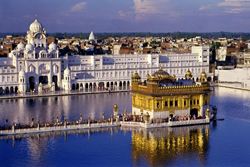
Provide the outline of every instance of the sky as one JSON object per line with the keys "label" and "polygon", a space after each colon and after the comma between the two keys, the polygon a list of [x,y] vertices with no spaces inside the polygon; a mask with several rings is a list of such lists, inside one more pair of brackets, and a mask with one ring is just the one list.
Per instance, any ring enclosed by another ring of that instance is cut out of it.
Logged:
{"label": "sky", "polygon": [[78,32],[89,33],[90,31],[99,32],[164,32],[216,32],[220,31],[231,32],[250,32],[250,0],[0,0],[0,32],[24,32],[28,31],[30,25],[34,20],[37,13],[38,20],[45,28],[48,33],[61,32]]}

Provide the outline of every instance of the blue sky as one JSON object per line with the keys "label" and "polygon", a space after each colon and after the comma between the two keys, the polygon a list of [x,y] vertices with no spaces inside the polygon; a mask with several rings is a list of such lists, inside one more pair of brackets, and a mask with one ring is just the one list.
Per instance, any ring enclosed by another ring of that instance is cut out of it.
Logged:
{"label": "blue sky", "polygon": [[218,31],[237,32],[250,32],[250,0],[0,0],[0,32],[26,32],[31,24],[34,20],[37,13],[38,19],[43,25],[48,33],[55,32],[89,32],[92,30],[95,32],[178,32],[214,32]]}

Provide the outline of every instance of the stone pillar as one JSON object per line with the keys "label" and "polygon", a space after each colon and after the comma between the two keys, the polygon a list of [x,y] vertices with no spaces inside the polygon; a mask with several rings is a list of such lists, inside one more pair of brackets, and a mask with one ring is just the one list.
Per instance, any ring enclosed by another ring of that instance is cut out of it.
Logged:
{"label": "stone pillar", "polygon": [[79,124],[82,123],[83,118],[82,120],[82,114],[80,114],[80,117]]}
{"label": "stone pillar", "polygon": [[39,132],[40,128],[40,124],[39,126],[40,120],[38,118],[38,120],[37,123],[38,121],[37,129]]}
{"label": "stone pillar", "polygon": [[124,122],[126,120],[127,112],[126,108],[124,111],[123,120]]}
{"label": "stone pillar", "polygon": [[116,120],[117,124],[120,120],[120,118],[117,114]]}
{"label": "stone pillar", "polygon": [[64,128],[67,128],[67,122],[65,117],[64,120]]}
{"label": "stone pillar", "polygon": [[38,92],[41,93],[42,91],[42,84],[41,82],[38,86]]}
{"label": "stone pillar", "polygon": [[52,83],[52,73],[51,75],[53,68],[50,64],[50,72],[47,77],[48,77],[48,83],[51,87]]}
{"label": "stone pillar", "polygon": [[31,127],[33,127],[34,123],[33,120],[34,122],[34,117],[32,117]]}
{"label": "stone pillar", "polygon": [[13,122],[12,125],[12,132],[15,133],[15,122]]}
{"label": "stone pillar", "polygon": [[111,125],[113,125],[113,115],[111,115]]}
{"label": "stone pillar", "polygon": [[90,117],[88,117],[88,126],[90,126]]}
{"label": "stone pillar", "polygon": [[125,114],[122,115],[123,121],[124,123],[125,120]]}
{"label": "stone pillar", "polygon": [[145,124],[150,124],[150,116],[148,112],[147,112],[145,116],[144,117]]}
{"label": "stone pillar", "polygon": [[54,92],[55,92],[55,83],[53,82],[51,87],[51,91]]}

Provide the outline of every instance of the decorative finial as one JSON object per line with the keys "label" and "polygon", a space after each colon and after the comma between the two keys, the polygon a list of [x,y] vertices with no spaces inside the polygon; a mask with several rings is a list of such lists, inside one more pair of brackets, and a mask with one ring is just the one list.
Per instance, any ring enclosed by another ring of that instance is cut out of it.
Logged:
{"label": "decorative finial", "polygon": [[37,13],[36,15],[36,21],[37,19]]}

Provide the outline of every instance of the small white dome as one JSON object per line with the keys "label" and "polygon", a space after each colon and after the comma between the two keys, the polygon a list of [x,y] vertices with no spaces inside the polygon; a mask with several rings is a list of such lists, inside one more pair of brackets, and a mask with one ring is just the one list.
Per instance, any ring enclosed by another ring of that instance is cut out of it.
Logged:
{"label": "small white dome", "polygon": [[20,50],[24,49],[25,47],[25,45],[21,42],[17,45],[17,49]]}
{"label": "small white dome", "polygon": [[34,48],[34,46],[30,43],[26,45],[26,49],[27,51],[35,49]]}
{"label": "small white dome", "polygon": [[64,70],[64,74],[66,75],[70,75],[70,71],[68,67]]}
{"label": "small white dome", "polygon": [[37,17],[33,23],[32,22],[29,28],[31,32],[39,32],[43,31],[43,27],[42,24],[37,21]]}
{"label": "small white dome", "polygon": [[57,46],[53,41],[49,46],[49,50],[53,51],[51,50],[57,50]]}
{"label": "small white dome", "polygon": [[23,69],[19,72],[19,76],[25,76],[25,71]]}
{"label": "small white dome", "polygon": [[89,41],[92,40],[96,39],[95,38],[93,32],[92,30],[89,36]]}

